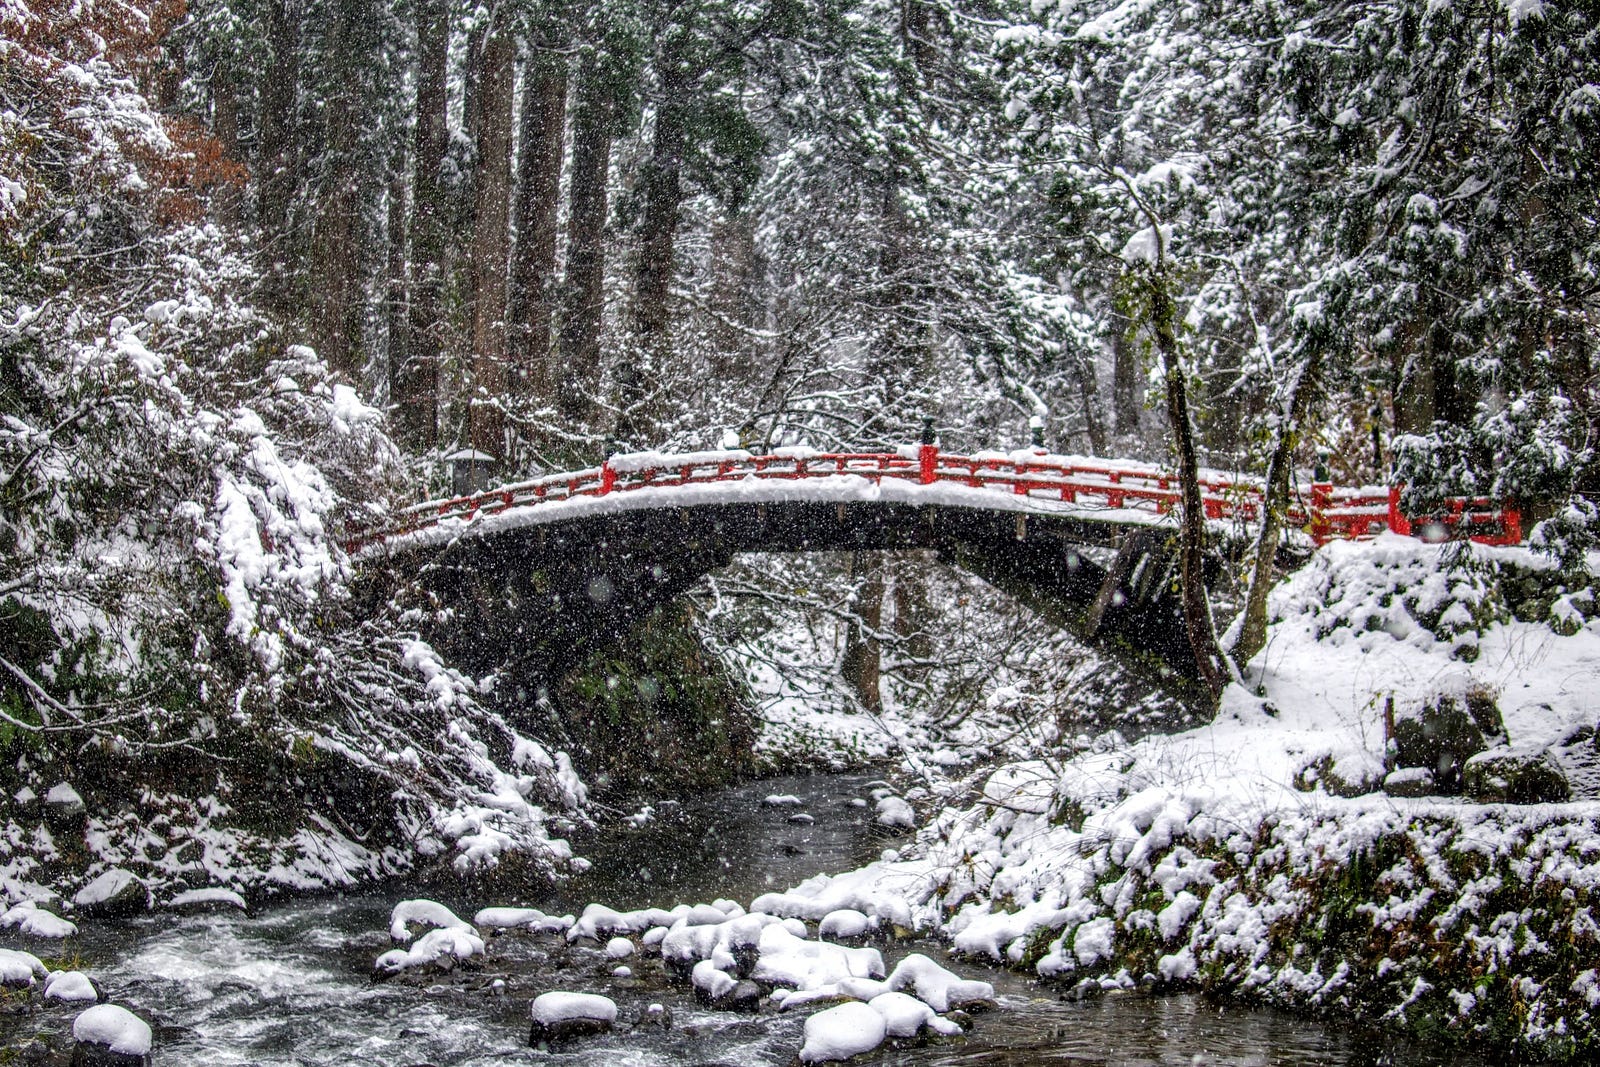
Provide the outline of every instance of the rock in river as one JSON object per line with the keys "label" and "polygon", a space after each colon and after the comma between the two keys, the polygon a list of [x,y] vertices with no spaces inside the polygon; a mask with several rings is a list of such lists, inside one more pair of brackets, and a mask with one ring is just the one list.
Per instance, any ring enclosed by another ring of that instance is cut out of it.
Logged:
{"label": "rock in river", "polygon": [[532,1020],[529,1042],[532,1047],[550,1047],[581,1037],[609,1032],[617,1019],[617,1005],[609,998],[595,994],[556,991],[542,994],[533,1000],[530,1009]]}
{"label": "rock in river", "polygon": [[76,1042],[72,1060],[73,1067],[149,1067],[153,1033],[147,1023],[126,1009],[114,1004],[99,1004],[81,1013],[73,1024],[73,1036]]}

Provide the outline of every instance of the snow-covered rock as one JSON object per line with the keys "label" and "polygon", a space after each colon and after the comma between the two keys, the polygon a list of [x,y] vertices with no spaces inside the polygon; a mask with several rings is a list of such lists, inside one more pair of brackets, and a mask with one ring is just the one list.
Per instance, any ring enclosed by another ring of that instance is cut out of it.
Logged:
{"label": "snow-covered rock", "polygon": [[884,1015],[864,1003],[852,1002],[820,1011],[808,1018],[804,1025],[804,1041],[799,1056],[803,1063],[821,1063],[847,1060],[878,1048],[887,1039],[888,1031]]}
{"label": "snow-covered rock", "polygon": [[773,794],[765,797],[763,803],[770,806],[785,807],[797,807],[804,806],[804,801],[799,797],[792,794]]}
{"label": "snow-covered rock", "polygon": [[688,976],[694,964],[705,959],[715,960],[720,968],[747,977],[759,957],[764,930],[782,921],[773,916],[752,914],[725,918],[721,923],[697,925],[675,925],[661,940],[662,956],[669,970],[681,977]]}
{"label": "snow-covered rock", "polygon": [[914,953],[903,958],[886,980],[887,987],[896,991],[908,990],[938,1013],[991,1006],[994,1002],[995,994],[992,984],[983,981],[962,979],[924,954]]}
{"label": "snow-covered rock", "polygon": [[825,915],[819,924],[818,935],[822,938],[858,939],[868,936],[877,926],[876,920],[855,909],[839,909]]}
{"label": "snow-covered rock", "polygon": [[910,829],[915,827],[915,819],[914,812],[910,804],[900,797],[891,794],[884,796],[877,801],[875,820],[878,824],[886,827]]}
{"label": "snow-covered rock", "polygon": [[44,813],[47,819],[55,823],[69,821],[83,816],[86,811],[86,806],[82,798],[70,783],[62,782],[51,787],[46,793],[44,800]]}
{"label": "snow-covered rock", "polygon": [[220,887],[207,887],[179,892],[166,902],[166,909],[188,914],[211,911],[235,910],[243,912],[248,910],[244,897],[236,891]]}
{"label": "snow-covered rock", "polygon": [[134,874],[122,868],[113,868],[104,872],[86,885],[75,894],[72,902],[81,913],[93,916],[122,917],[141,913],[150,909],[151,895],[148,886]]}
{"label": "snow-covered rock", "polygon": [[471,926],[442,904],[428,899],[411,899],[399,902],[391,911],[390,936],[395,942],[410,942],[414,935],[409,927],[413,925],[443,929],[475,932]]}
{"label": "snow-covered rock", "polygon": [[105,999],[104,994],[89,976],[77,971],[52,971],[46,980],[43,993],[46,1000],[60,1000],[66,1002],[100,1002]]}
{"label": "snow-covered rock", "polygon": [[48,978],[49,971],[37,957],[23,951],[0,948],[0,987],[13,988],[31,988],[37,980]]}
{"label": "snow-covered rock", "polygon": [[[608,936],[639,933],[655,926],[671,926],[692,911],[686,905],[669,911],[658,908],[650,908],[627,912],[620,912],[599,903],[592,903],[586,906],[576,921],[570,924],[567,934],[568,941],[576,941],[581,939],[600,940]],[[708,905],[699,905],[713,917],[703,921],[720,922],[727,917]]]}
{"label": "snow-covered rock", "polygon": [[639,1012],[633,1024],[634,1028],[659,1029],[665,1031],[672,1030],[673,1020],[671,1011],[663,1005],[657,1002],[653,1002],[640,1008]]}
{"label": "snow-covered rock", "polygon": [[797,937],[781,924],[772,924],[762,930],[759,945],[759,959],[751,976],[758,982],[802,990],[814,989],[850,978],[882,978],[885,972],[881,954],[873,948],[850,948],[824,941],[809,941]]}
{"label": "snow-covered rock", "polygon": [[742,980],[718,968],[716,960],[706,959],[696,964],[691,973],[691,980],[698,999],[712,1008],[733,1011],[754,1012],[758,1010],[763,994],[762,988],[756,983],[746,979]]}
{"label": "snow-covered rock", "polygon": [[73,1024],[73,1037],[77,1043],[73,1063],[101,1067],[148,1067],[153,1041],[152,1030],[146,1022],[123,1007],[113,1004],[99,1004],[81,1013]]}
{"label": "snow-covered rock", "polygon": [[606,955],[610,958],[618,960],[624,959],[634,954],[636,950],[634,943],[628,938],[619,936],[611,938],[607,943],[605,949]]}
{"label": "snow-covered rock", "polygon": [[376,977],[388,977],[419,968],[448,971],[452,970],[459,964],[485,953],[484,941],[470,927],[460,928],[437,928],[426,933],[408,948],[391,950],[380,955],[374,964]]}
{"label": "snow-covered rock", "polygon": [[616,1022],[617,1006],[610,998],[596,994],[554,991],[542,994],[534,999],[530,1006],[532,1024],[529,1042],[534,1047],[546,1046],[609,1031]]}
{"label": "snow-covered rock", "polygon": [[867,1003],[884,1018],[889,1038],[915,1038],[925,1027],[943,1036],[952,1036],[962,1032],[962,1028],[957,1024],[941,1017],[922,1001],[903,992],[891,991],[876,996]]}
{"label": "snow-covered rock", "polygon": [[535,908],[490,907],[479,910],[474,916],[473,922],[476,926],[492,930],[521,929],[542,933],[562,933],[574,925],[574,919],[570,916],[550,916]]}
{"label": "snow-covered rock", "polygon": [[34,901],[25,901],[0,914],[0,928],[17,928],[22,934],[43,938],[58,939],[73,936],[78,932],[77,925],[39,907]]}

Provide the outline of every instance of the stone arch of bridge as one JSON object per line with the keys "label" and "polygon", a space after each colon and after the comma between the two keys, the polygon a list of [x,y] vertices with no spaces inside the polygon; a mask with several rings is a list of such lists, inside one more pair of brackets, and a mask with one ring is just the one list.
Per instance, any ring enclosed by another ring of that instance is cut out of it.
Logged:
{"label": "stone arch of bridge", "polygon": [[1071,515],[902,502],[797,500],[635,508],[510,527],[392,551],[369,563],[400,581],[419,581],[432,601],[449,609],[425,634],[453,663],[478,674],[515,662],[548,678],[560,677],[598,647],[624,640],[640,621],[743,553],[924,549],[998,587],[1078,638],[1180,687],[1195,675],[1178,597],[1172,591],[1172,527],[1162,524],[1120,524]]}

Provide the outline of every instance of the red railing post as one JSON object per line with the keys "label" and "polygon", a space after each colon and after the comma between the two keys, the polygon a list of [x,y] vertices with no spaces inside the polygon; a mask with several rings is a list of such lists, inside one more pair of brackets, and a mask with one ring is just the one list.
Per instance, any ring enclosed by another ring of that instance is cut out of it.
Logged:
{"label": "red railing post", "polygon": [[1523,539],[1520,514],[1520,509],[1514,506],[1508,506],[1501,510],[1504,544],[1520,544]]}
{"label": "red railing post", "polygon": [[930,443],[924,443],[919,446],[918,452],[920,483],[925,484],[932,484],[935,480],[938,450],[937,445]]}
{"label": "red railing post", "polygon": [[602,464],[601,473],[601,495],[605,495],[612,491],[616,482],[616,472],[611,466],[608,459]]}
{"label": "red railing post", "polygon": [[1313,482],[1311,489],[1311,535],[1314,542],[1320,545],[1330,539],[1331,527],[1327,514],[1332,494],[1332,484],[1328,482]]}
{"label": "red railing post", "polygon": [[1401,486],[1397,485],[1390,485],[1388,493],[1389,498],[1388,507],[1388,525],[1391,532],[1408,536],[1412,534],[1411,524],[1400,508]]}

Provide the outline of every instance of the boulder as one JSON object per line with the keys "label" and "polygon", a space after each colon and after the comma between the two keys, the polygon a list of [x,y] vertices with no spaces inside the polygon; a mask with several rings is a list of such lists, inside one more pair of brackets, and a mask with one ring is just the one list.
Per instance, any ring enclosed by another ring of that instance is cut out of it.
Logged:
{"label": "boulder", "polygon": [[103,989],[94,979],[78,971],[65,971],[60,970],[51,972],[45,983],[44,994],[45,1000],[57,1000],[70,1003],[103,1003],[106,999]]}
{"label": "boulder", "polygon": [[803,1028],[804,1042],[798,1058],[805,1064],[844,1061],[877,1049],[888,1037],[888,1029],[884,1016],[866,1004],[854,1001],[818,1012],[807,1019]]}
{"label": "boulder", "polygon": [[1384,779],[1383,788],[1387,794],[1394,797],[1415,798],[1438,795],[1439,790],[1432,770],[1424,767],[1408,767],[1395,770]]}
{"label": "boulder", "polygon": [[148,886],[136,876],[123,868],[112,868],[85,885],[73,898],[73,903],[80,913],[90,916],[112,918],[133,916],[149,910],[152,900]]}
{"label": "boulder", "polygon": [[617,1019],[617,1005],[609,998],[595,994],[564,992],[557,991],[543,994],[533,1000],[530,1006],[532,1021],[529,1043],[534,1048],[557,1046],[581,1038],[609,1032]]}
{"label": "boulder", "polygon": [[152,1032],[147,1023],[126,1009],[114,1004],[99,1004],[81,1013],[73,1023],[73,1036],[76,1043],[72,1058],[72,1067],[148,1067],[151,1062]]}
{"label": "boulder", "polygon": [[48,977],[49,971],[37,957],[24,951],[0,948],[0,988],[11,989],[32,989],[38,981]]}
{"label": "boulder", "polygon": [[231,911],[248,912],[248,907],[244,897],[235,891],[220,887],[183,890],[166,902],[165,909],[188,915]]}
{"label": "boulder", "polygon": [[69,782],[61,782],[50,788],[45,795],[42,807],[45,820],[54,828],[71,826],[83,819],[86,814],[86,805],[81,797]]}
{"label": "boulder", "polygon": [[1461,791],[1464,766],[1470,758],[1489,747],[1489,739],[1503,734],[1504,730],[1497,704],[1488,693],[1468,688],[1461,694],[1441,694],[1419,708],[1395,716],[1391,741],[1393,762],[1398,768],[1425,768],[1433,773],[1436,792],[1453,794]]}
{"label": "boulder", "polygon": [[1483,802],[1500,802],[1524,804],[1561,802],[1571,798],[1571,788],[1565,775],[1550,754],[1541,748],[1518,748],[1502,746],[1478,753],[1467,760],[1463,772],[1463,791],[1469,798]]}

